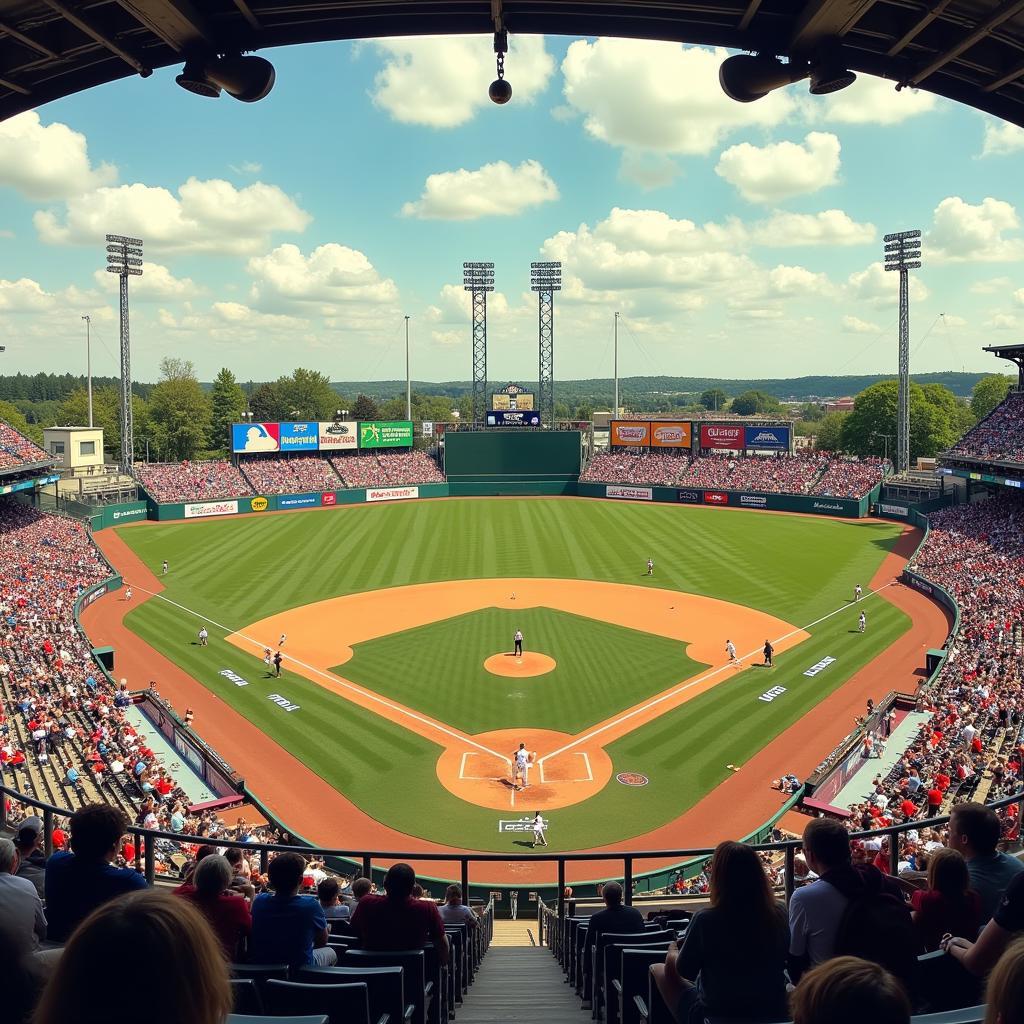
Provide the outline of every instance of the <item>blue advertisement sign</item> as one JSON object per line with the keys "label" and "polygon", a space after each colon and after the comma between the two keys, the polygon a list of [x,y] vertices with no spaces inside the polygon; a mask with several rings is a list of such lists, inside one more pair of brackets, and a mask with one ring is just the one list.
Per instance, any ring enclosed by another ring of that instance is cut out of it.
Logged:
{"label": "blue advertisement sign", "polygon": [[279,448],[279,425],[275,423],[254,423],[236,423],[232,425],[232,451],[236,453],[259,452],[277,452]]}
{"label": "blue advertisement sign", "polygon": [[541,422],[540,412],[532,410],[513,411],[509,410],[488,410],[486,414],[486,421],[488,426],[540,426]]}
{"label": "blue advertisement sign", "polygon": [[745,427],[745,449],[754,449],[788,450],[790,442],[790,427]]}
{"label": "blue advertisement sign", "polygon": [[311,450],[319,450],[319,422],[283,422],[279,424],[280,430],[280,451]]}
{"label": "blue advertisement sign", "polygon": [[310,494],[284,495],[279,497],[277,501],[277,506],[279,510],[313,506],[320,504],[320,493],[312,493]]}

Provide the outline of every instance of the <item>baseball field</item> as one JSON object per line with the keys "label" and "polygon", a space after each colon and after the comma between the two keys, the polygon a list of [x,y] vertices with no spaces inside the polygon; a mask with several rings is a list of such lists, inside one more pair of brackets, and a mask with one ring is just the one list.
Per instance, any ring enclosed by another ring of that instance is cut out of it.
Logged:
{"label": "baseball field", "polygon": [[[128,629],[209,691],[381,825],[409,837],[481,851],[513,851],[528,843],[513,823],[542,809],[555,850],[588,849],[627,840],[678,818],[904,635],[912,620],[870,585],[904,528],[886,523],[576,499],[454,499],[122,528],[115,533],[144,565],[125,577],[137,596],[122,607]],[[523,789],[514,787],[510,759],[521,741],[536,755]],[[284,656],[279,679],[263,660],[267,648]],[[775,667],[761,666],[764,640],[775,646]],[[523,658],[511,656],[517,629],[525,637]],[[733,641],[739,662],[730,665],[725,644]],[[208,647],[196,640],[202,625],[210,631]],[[852,602],[856,584],[864,586],[865,600]],[[288,823],[289,805],[272,807]]]}

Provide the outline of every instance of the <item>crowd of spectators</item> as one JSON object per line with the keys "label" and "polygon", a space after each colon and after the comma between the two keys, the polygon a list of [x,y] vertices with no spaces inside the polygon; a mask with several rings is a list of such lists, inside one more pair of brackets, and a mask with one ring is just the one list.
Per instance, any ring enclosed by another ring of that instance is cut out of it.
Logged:
{"label": "crowd of spectators", "polygon": [[313,492],[333,491],[342,486],[342,482],[329,460],[318,455],[294,454],[290,455],[264,455],[248,456],[241,461],[240,468],[256,493],[263,495],[295,494]]}
{"label": "crowd of spectators", "polygon": [[684,454],[673,451],[655,450],[635,450],[627,448],[614,448],[608,452],[597,453],[592,456],[580,477],[581,481],[630,484],[673,485],[689,464]]}
{"label": "crowd of spectators", "polygon": [[347,487],[385,487],[444,482],[444,477],[434,459],[424,451],[416,449],[375,452],[366,451],[355,454],[333,457],[332,462]]}
{"label": "crowd of spectators", "polygon": [[614,448],[592,456],[580,479],[587,482],[658,485],[773,493],[811,494],[847,498],[861,497],[880,481],[886,466],[880,459],[852,460],[825,452],[760,455],[701,455],[691,459],[687,453],[649,449]]}
{"label": "crowd of spectators", "polygon": [[959,457],[975,460],[1024,464],[1024,392],[1014,391],[986,417],[964,435],[948,453],[952,457]]}
{"label": "crowd of spectators", "polygon": [[135,475],[151,497],[159,503],[215,500],[253,494],[252,488],[235,466],[229,462],[220,460],[190,462],[186,461],[179,464],[135,464]]}
{"label": "crowd of spectators", "polygon": [[10,469],[46,461],[51,459],[44,450],[4,421],[0,420],[0,469]]}

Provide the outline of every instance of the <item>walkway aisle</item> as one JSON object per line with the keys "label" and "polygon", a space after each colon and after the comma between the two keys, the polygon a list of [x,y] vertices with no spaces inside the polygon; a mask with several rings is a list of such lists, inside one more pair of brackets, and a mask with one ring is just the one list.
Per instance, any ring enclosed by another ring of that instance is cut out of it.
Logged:
{"label": "walkway aisle", "polygon": [[[565,983],[557,962],[548,949],[533,946],[500,944],[501,925],[527,924],[525,922],[496,922],[495,937],[462,1009],[458,1011],[457,1024],[580,1024],[584,1024],[590,1017],[581,1011],[579,1002],[569,985]],[[530,925],[536,935],[536,925],[533,921]]]}

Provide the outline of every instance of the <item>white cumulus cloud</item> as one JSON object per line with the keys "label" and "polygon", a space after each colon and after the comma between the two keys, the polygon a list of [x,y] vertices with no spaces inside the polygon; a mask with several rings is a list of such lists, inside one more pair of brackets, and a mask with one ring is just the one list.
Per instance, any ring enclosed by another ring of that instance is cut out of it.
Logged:
{"label": "white cumulus cloud", "polygon": [[[399,122],[448,129],[467,122],[482,108],[490,105],[487,90],[495,75],[495,62],[491,38],[484,36],[426,36],[374,40],[372,45],[385,59],[384,67],[376,74],[371,95],[375,103]],[[545,90],[554,68],[554,59],[546,52],[543,36],[512,35],[507,59],[507,78],[513,88],[514,103],[532,103]]]}
{"label": "white cumulus cloud", "polygon": [[117,168],[107,162],[95,166],[89,158],[87,138],[59,121],[44,125],[36,111],[28,111],[0,123],[0,186],[7,185],[31,200],[51,200],[74,196],[117,181]]}
{"label": "white cumulus cloud", "polygon": [[525,160],[515,168],[503,160],[487,164],[476,170],[463,169],[432,174],[427,177],[420,200],[403,204],[402,215],[421,219],[470,220],[488,216],[515,216],[527,209],[559,198],[558,188],[541,164],[535,160]]}
{"label": "white cumulus cloud", "polygon": [[[143,276],[131,278],[131,300],[151,301],[188,300],[199,294],[202,289],[190,278],[178,278],[164,265],[143,261]],[[100,287],[110,293],[117,293],[119,286],[118,277],[101,269],[94,272],[94,278]]]}
{"label": "white cumulus cloud", "polygon": [[304,231],[312,217],[279,187],[258,182],[240,189],[221,179],[200,180],[192,177],[179,187],[176,195],[167,189],[138,183],[100,189],[68,199],[62,212],[38,210],[33,220],[41,240],[52,245],[98,245],[108,231],[143,238],[148,252],[194,252],[248,254],[267,247],[271,233]]}
{"label": "white cumulus cloud", "polygon": [[872,223],[857,223],[844,210],[830,209],[814,214],[776,212],[766,220],[755,224],[752,232],[754,241],[761,245],[779,247],[816,245],[845,246],[868,244],[876,239],[876,228]]}
{"label": "white cumulus cloud", "polygon": [[812,97],[807,108],[814,119],[827,123],[895,125],[913,117],[933,111],[937,105],[937,96],[922,90],[904,89],[897,91],[895,82],[860,73],[854,85],[820,99]]}
{"label": "white cumulus cloud", "polygon": [[844,315],[841,321],[843,333],[862,334],[876,334],[880,332],[881,328],[876,324],[852,315]]}
{"label": "white cumulus cloud", "polygon": [[980,156],[984,157],[1011,154],[1024,149],[1024,129],[1012,123],[993,119],[986,119],[983,146]]}
{"label": "white cumulus cloud", "polygon": [[1017,233],[1020,227],[1020,219],[1014,206],[1003,200],[987,197],[978,204],[971,204],[956,195],[942,200],[934,211],[933,227],[926,236],[924,250],[928,258],[940,261],[1009,262],[1024,259],[1024,237],[1005,237],[1009,233]]}
{"label": "white cumulus cloud", "polygon": [[684,46],[669,42],[603,38],[594,41],[578,40],[570,44],[562,64],[566,102],[583,115],[585,131],[593,137],[613,145],[656,152],[707,155],[730,133],[743,128],[776,126],[796,109],[792,95],[782,89],[753,104],[739,104],[726,97],[718,83],[718,67],[729,54],[725,49]]}
{"label": "white cumulus cloud", "polygon": [[798,195],[812,193],[836,182],[840,166],[840,141],[833,133],[811,132],[801,144],[785,141],[758,146],[745,142],[726,149],[719,158],[716,173],[735,187],[746,200],[759,203],[774,202]]}
{"label": "white cumulus cloud", "polygon": [[[865,303],[877,308],[888,308],[895,309],[898,301],[898,273],[885,271],[883,263],[879,261],[871,264],[862,271],[852,273],[847,280],[846,291],[849,298],[857,303]],[[916,301],[925,299],[929,294],[928,288],[912,272],[909,276],[909,290],[910,298]]]}

